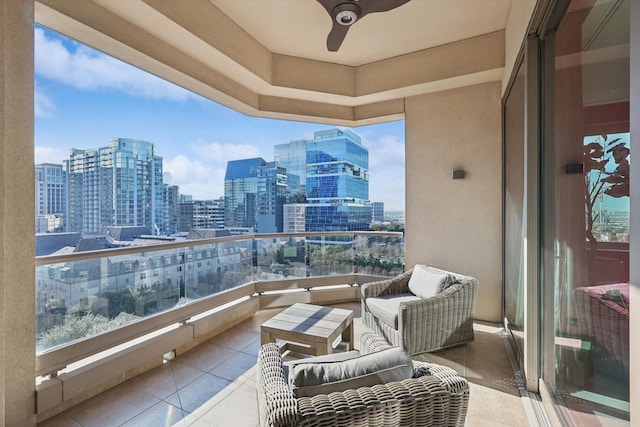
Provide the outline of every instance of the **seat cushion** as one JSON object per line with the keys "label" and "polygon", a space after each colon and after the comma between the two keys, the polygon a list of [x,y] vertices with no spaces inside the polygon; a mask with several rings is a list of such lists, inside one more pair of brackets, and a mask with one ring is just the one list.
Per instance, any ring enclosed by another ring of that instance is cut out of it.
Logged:
{"label": "seat cushion", "polygon": [[403,302],[421,300],[421,298],[410,293],[403,294],[396,294],[379,297],[374,297],[366,298],[365,303],[367,307],[375,317],[395,329],[398,329],[398,317],[400,305]]}
{"label": "seat cushion", "polygon": [[296,397],[314,396],[320,394],[326,394],[376,385],[411,378],[413,374],[413,363],[406,351],[400,347],[392,347],[380,351],[341,361],[328,361],[316,363],[310,363],[305,360],[289,365],[289,374],[288,379],[290,387]]}
{"label": "seat cushion", "polygon": [[409,290],[415,295],[425,299],[430,298],[438,294],[447,287],[451,280],[451,276],[449,274],[436,272],[424,265],[416,264],[414,268],[408,283]]}

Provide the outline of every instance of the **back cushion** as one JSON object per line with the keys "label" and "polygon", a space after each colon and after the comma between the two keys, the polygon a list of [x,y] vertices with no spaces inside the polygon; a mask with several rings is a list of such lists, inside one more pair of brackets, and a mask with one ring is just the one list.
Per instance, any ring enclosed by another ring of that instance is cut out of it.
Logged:
{"label": "back cushion", "polygon": [[289,384],[296,397],[311,396],[360,388],[411,378],[413,374],[413,363],[406,351],[400,347],[394,347],[343,361],[314,363],[300,363],[290,364],[289,371]]}
{"label": "back cushion", "polygon": [[422,298],[430,298],[438,294],[449,285],[452,278],[449,274],[435,272],[422,265],[418,264],[414,266],[413,271],[408,284],[409,290],[414,294]]}

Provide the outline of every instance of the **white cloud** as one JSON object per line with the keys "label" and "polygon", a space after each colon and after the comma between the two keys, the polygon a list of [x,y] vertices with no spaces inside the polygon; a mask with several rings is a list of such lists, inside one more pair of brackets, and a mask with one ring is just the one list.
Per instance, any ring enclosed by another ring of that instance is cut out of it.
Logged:
{"label": "white cloud", "polygon": [[370,181],[370,200],[374,202],[384,202],[386,211],[399,211],[405,209],[405,181],[404,168],[397,168],[393,170],[390,169],[380,173],[371,176]]}
{"label": "white cloud", "polygon": [[385,210],[405,210],[405,148],[404,143],[399,137],[395,136],[382,135],[379,139],[368,139],[362,143],[369,149],[369,171],[370,179],[369,186],[370,192],[369,196],[371,201],[379,201],[385,203]]}
{"label": "white cloud", "polygon": [[34,111],[35,117],[48,117],[52,116],[55,111],[55,105],[52,99],[36,84],[34,88]]}
{"label": "white cloud", "polygon": [[43,146],[34,146],[35,164],[46,163],[62,164],[62,161],[69,158],[68,150],[64,150],[60,148],[55,147]]}
{"label": "white cloud", "polygon": [[67,48],[60,39],[48,38],[43,28],[35,28],[34,33],[35,55],[35,69],[36,75],[83,90],[97,90],[116,89],[128,94],[155,99],[170,99],[180,101],[195,95],[184,89],[114,58],[80,44],[74,44],[72,48]]}
{"label": "white cloud", "polygon": [[224,196],[224,178],[228,161],[233,160],[257,157],[264,157],[260,152],[260,148],[246,144],[236,144],[213,142],[208,142],[204,140],[199,140],[189,145],[189,150],[195,154],[191,156],[182,154],[170,160],[164,159],[164,171],[171,174],[173,184],[180,186],[180,194],[190,194],[196,199],[212,199]]}
{"label": "white cloud", "polygon": [[362,143],[369,149],[369,168],[390,167],[400,164],[404,168],[405,156],[405,148],[404,143],[398,136],[382,136],[380,139],[371,141],[368,140]]}
{"label": "white cloud", "polygon": [[172,177],[172,184],[180,186],[180,194],[190,194],[196,199],[210,199],[217,198],[224,195],[224,169],[212,167],[199,160],[193,160],[184,155],[180,155],[170,160],[165,160],[163,164],[165,172],[169,172]]}
{"label": "white cloud", "polygon": [[[190,145],[190,149],[194,152],[201,158],[219,164],[224,164],[226,168],[227,160],[233,160],[259,157],[266,157],[261,155],[260,150],[258,147],[248,144],[234,144],[215,142],[208,142],[204,140],[198,140]],[[268,162],[269,158],[265,158]]]}

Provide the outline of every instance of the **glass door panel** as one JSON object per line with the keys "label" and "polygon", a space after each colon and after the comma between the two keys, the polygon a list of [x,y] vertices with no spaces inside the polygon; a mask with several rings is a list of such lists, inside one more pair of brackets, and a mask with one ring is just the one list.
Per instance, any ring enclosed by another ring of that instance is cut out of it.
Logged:
{"label": "glass door panel", "polygon": [[555,41],[554,151],[555,161],[555,175],[552,187],[545,190],[553,192],[553,245],[553,265],[544,266],[551,274],[554,293],[554,335],[553,359],[555,378],[544,378],[551,387],[564,416],[577,425],[629,425],[629,173],[630,151],[629,114],[629,0],[575,1],[571,3],[556,32]]}
{"label": "glass door panel", "polygon": [[525,64],[521,63],[518,72],[504,104],[504,259],[505,325],[510,332],[516,345],[518,358],[522,362],[524,331],[524,259],[523,255],[525,226],[524,219],[524,191],[525,182],[524,178],[525,110]]}

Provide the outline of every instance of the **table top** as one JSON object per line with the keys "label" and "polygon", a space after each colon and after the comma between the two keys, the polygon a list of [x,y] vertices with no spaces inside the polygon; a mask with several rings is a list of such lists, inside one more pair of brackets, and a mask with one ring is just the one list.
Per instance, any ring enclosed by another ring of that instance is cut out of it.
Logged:
{"label": "table top", "polygon": [[325,339],[330,338],[338,330],[344,330],[349,323],[353,321],[353,311],[349,310],[301,303],[295,303],[261,325],[262,330],[283,331],[302,334]]}

